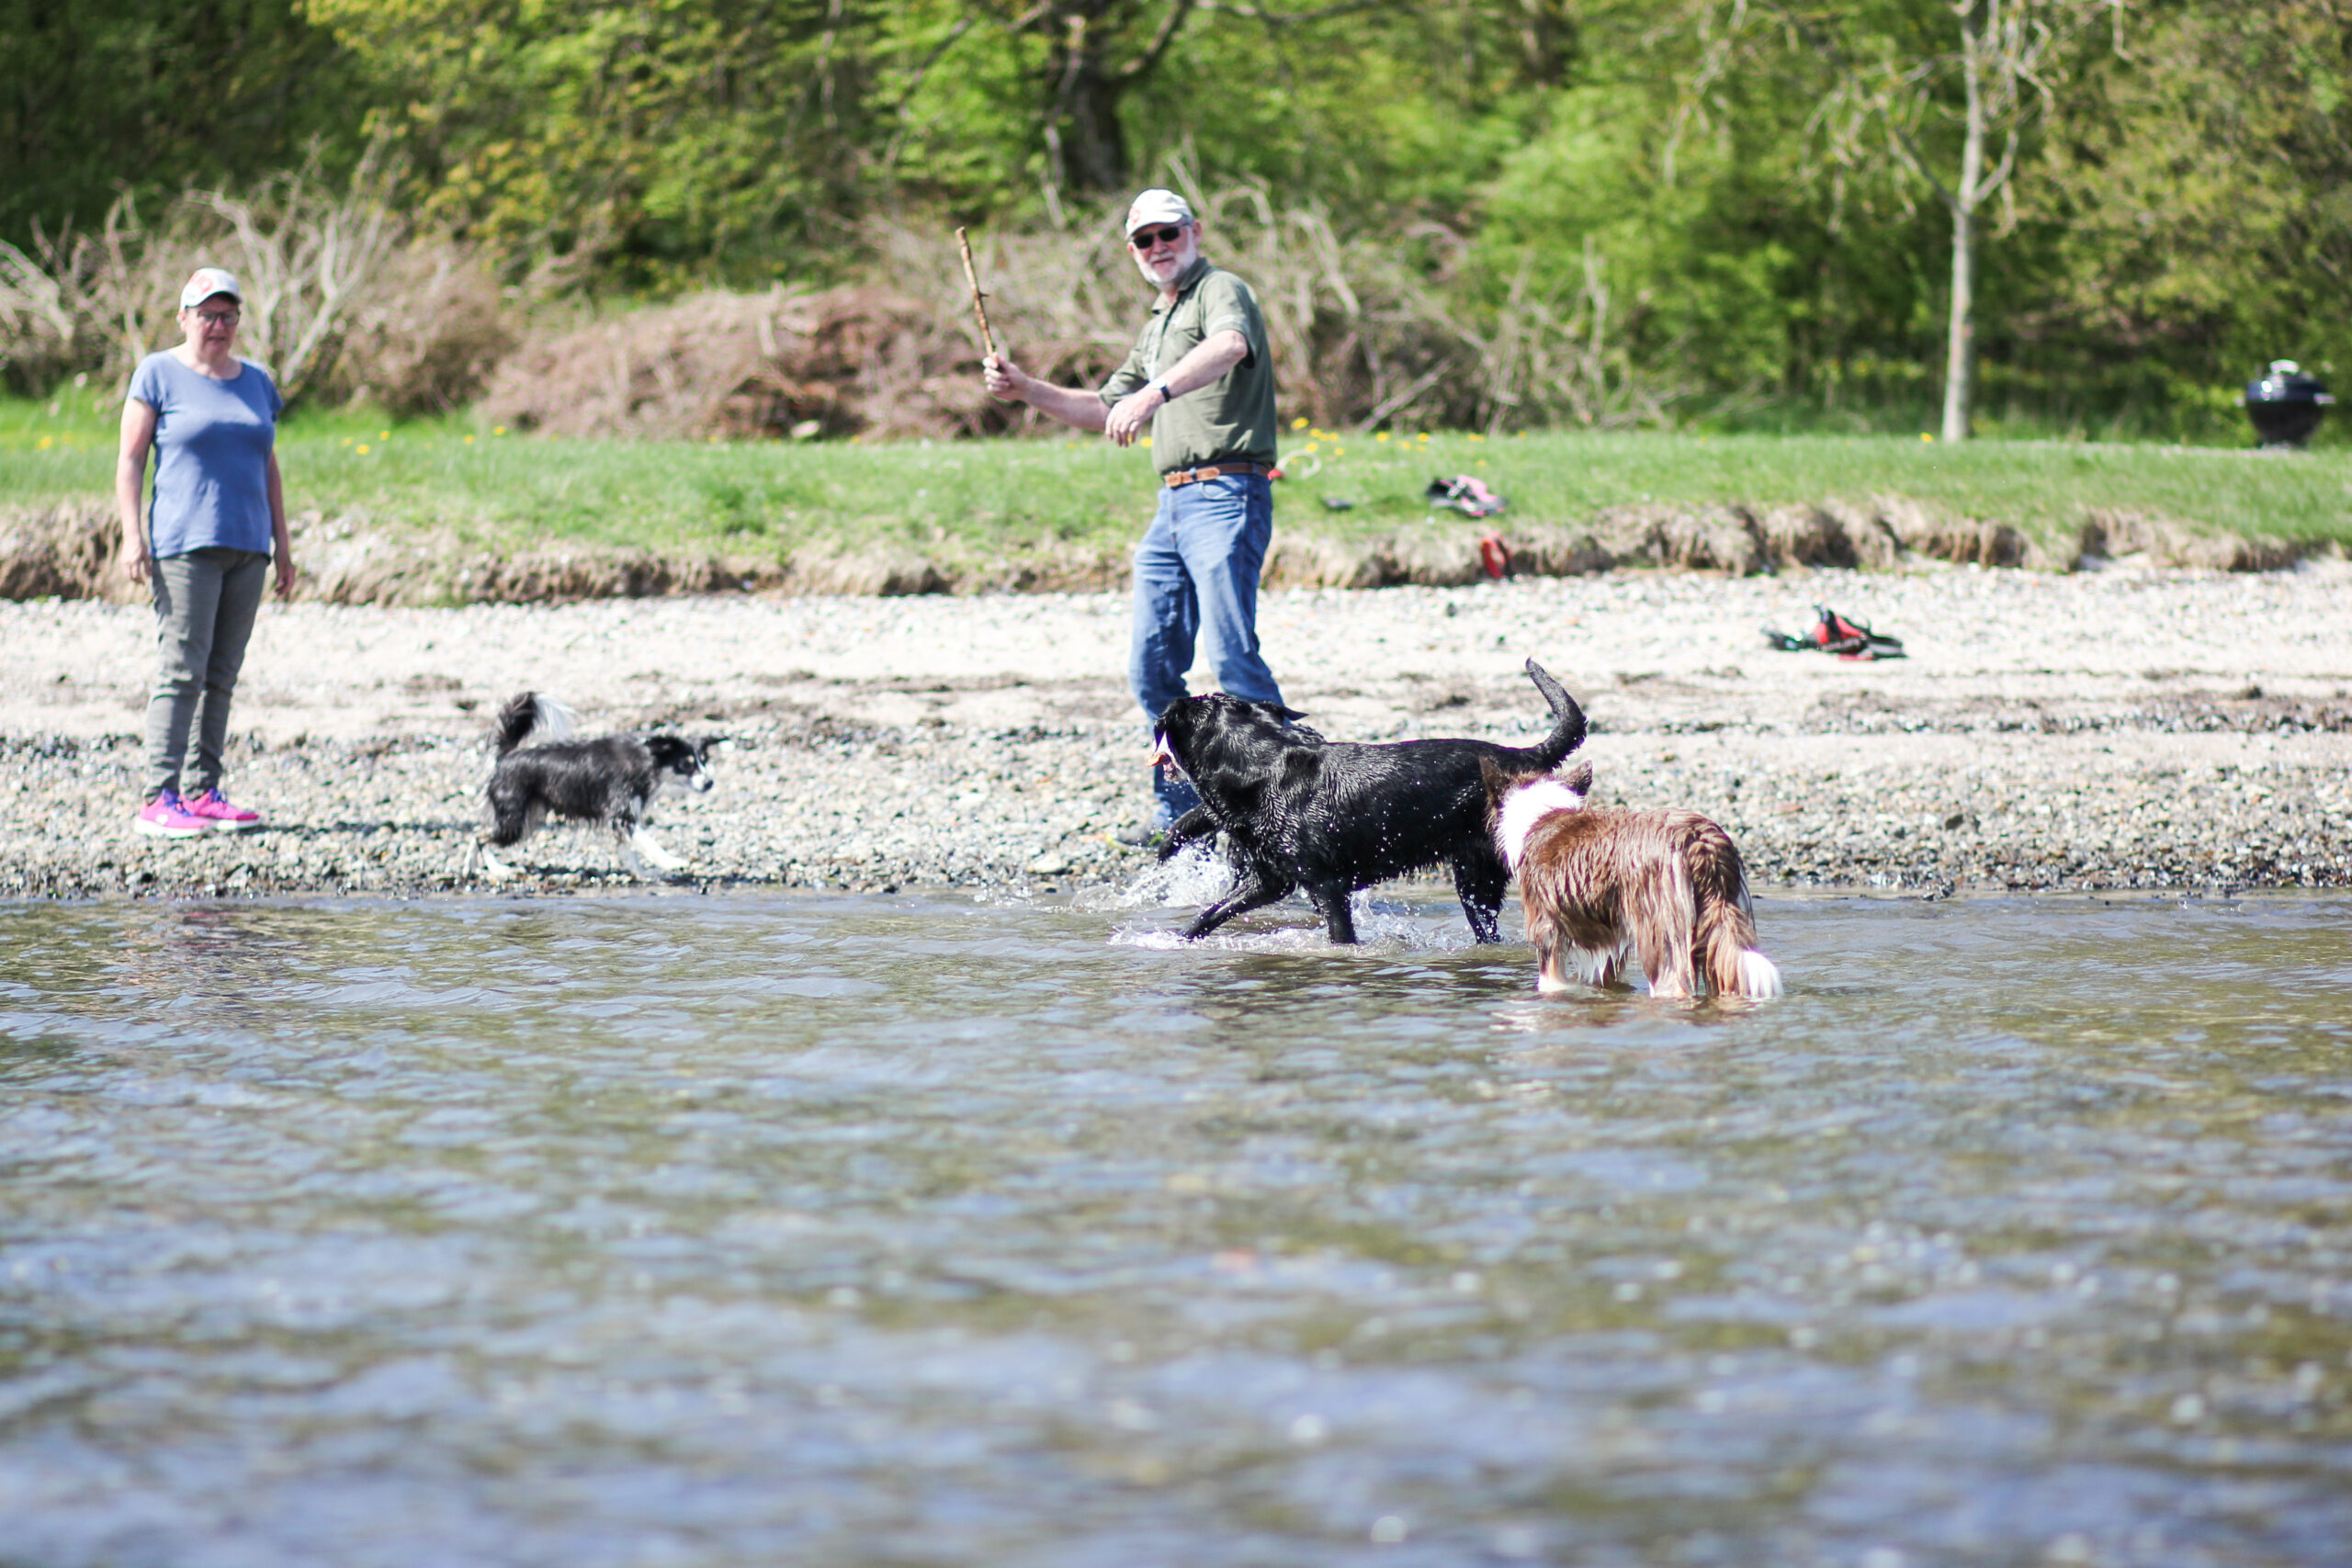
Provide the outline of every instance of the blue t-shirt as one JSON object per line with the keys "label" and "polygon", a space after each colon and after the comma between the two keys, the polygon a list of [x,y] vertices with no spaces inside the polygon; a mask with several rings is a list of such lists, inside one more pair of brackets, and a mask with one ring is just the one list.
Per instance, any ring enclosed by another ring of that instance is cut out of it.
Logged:
{"label": "blue t-shirt", "polygon": [[266,478],[282,400],[269,375],[257,365],[240,359],[238,376],[220,380],[187,367],[170,350],[148,355],[136,367],[128,394],[156,411],[155,474],[149,522],[152,555],[159,559],[217,545],[268,554],[274,539]]}

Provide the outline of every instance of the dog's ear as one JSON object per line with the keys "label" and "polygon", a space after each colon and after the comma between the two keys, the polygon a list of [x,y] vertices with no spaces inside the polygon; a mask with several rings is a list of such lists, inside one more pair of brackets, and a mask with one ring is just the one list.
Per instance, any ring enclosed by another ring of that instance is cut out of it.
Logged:
{"label": "dog's ear", "polygon": [[1517,777],[1508,773],[1490,756],[1481,755],[1479,759],[1479,773],[1486,795],[1490,803],[1498,801],[1519,781]]}
{"label": "dog's ear", "polygon": [[1593,770],[1589,761],[1580,761],[1573,766],[1555,776],[1558,782],[1580,796],[1589,795],[1593,780]]}
{"label": "dog's ear", "polygon": [[1285,723],[1295,723],[1308,716],[1307,713],[1291,708],[1285,705],[1274,705],[1274,711]]}

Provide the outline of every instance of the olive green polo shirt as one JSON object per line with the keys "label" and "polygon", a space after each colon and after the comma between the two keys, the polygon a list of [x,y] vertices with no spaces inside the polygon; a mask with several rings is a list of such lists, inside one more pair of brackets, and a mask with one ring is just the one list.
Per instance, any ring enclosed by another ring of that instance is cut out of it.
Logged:
{"label": "olive green polo shirt", "polygon": [[1099,390],[1107,408],[1145,387],[1154,377],[1166,373],[1207,338],[1228,328],[1240,332],[1249,344],[1249,354],[1218,380],[1170,400],[1154,414],[1151,428],[1152,455],[1161,473],[1231,460],[1274,464],[1277,455],[1274,376],[1262,314],[1248,284],[1201,258],[1179,278],[1174,301],[1161,299],[1125,362]]}

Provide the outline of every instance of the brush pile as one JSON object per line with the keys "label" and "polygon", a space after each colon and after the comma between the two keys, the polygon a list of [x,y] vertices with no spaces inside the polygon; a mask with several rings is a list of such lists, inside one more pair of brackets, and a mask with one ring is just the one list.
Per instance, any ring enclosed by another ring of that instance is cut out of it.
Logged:
{"label": "brush pile", "polygon": [[929,305],[886,288],[842,287],[819,292],[703,293],[540,337],[505,360],[479,406],[482,416],[513,428],[556,435],[718,438],[955,436],[1006,428],[1011,419],[980,389],[980,354]]}

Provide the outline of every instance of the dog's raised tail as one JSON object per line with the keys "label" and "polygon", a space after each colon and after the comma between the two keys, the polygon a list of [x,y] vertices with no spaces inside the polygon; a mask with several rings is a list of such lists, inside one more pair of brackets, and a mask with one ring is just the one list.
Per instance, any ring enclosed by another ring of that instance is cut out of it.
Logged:
{"label": "dog's raised tail", "polygon": [[1543,743],[1527,750],[1548,772],[1581,744],[1588,733],[1588,722],[1581,709],[1555,678],[1532,658],[1527,660],[1524,668],[1555,716],[1555,728]]}
{"label": "dog's raised tail", "polygon": [[536,735],[548,740],[567,739],[572,732],[573,712],[556,698],[526,690],[511,699],[498,711],[494,740],[496,755],[503,759]]}

